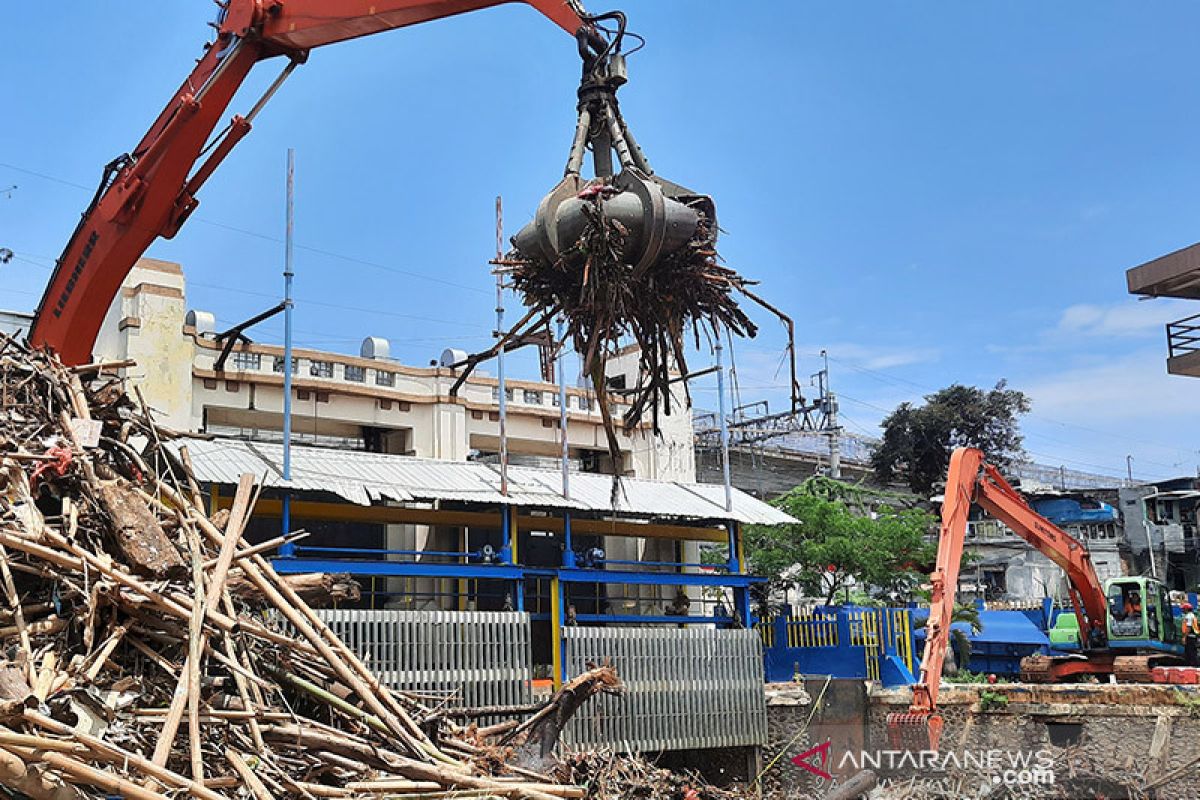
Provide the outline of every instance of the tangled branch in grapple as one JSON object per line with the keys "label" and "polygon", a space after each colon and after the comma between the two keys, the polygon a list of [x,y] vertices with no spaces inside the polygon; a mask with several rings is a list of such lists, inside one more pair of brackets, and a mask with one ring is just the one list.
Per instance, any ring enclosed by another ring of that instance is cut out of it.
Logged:
{"label": "tangled branch in grapple", "polygon": [[627,251],[629,231],[617,220],[605,214],[604,198],[612,192],[607,186],[605,191],[594,192],[583,208],[586,224],[578,240],[553,263],[514,250],[512,282],[529,307],[565,316],[569,336],[596,391],[614,462],[619,464],[619,450],[606,397],[605,364],[630,337],[640,348],[640,378],[631,393],[631,404],[622,421],[627,431],[638,425],[649,411],[655,432],[659,427],[658,410],[670,414],[672,373],[687,374],[686,347],[688,335],[698,347],[702,336],[715,340],[725,328],[741,336],[754,337],[758,328],[739,307],[734,294],[752,283],[721,264],[715,248],[716,232],[711,221],[703,217],[689,244],[640,272]]}

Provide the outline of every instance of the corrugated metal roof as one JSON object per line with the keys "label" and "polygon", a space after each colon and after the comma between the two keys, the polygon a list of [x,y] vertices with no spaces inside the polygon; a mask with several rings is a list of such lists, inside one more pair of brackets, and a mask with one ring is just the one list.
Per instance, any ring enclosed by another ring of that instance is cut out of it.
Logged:
{"label": "corrugated metal roof", "polygon": [[[378,500],[407,501],[449,500],[490,505],[511,504],[528,508],[564,508],[608,514],[700,520],[731,519],[750,524],[787,524],[796,520],[746,493],[733,489],[733,512],[725,512],[724,486],[624,478],[619,483],[616,506],[612,502],[613,477],[588,473],[570,473],[570,500],[561,494],[561,472],[554,470],[509,466],[509,494],[501,495],[499,466],[475,462],[453,462],[394,455],[293,445],[292,450],[292,490],[330,492],[358,505],[369,505]],[[235,485],[241,474],[249,472],[259,477],[268,488],[283,488],[289,484],[282,479],[282,444],[225,439],[179,441],[173,447],[187,446],[199,481]]]}

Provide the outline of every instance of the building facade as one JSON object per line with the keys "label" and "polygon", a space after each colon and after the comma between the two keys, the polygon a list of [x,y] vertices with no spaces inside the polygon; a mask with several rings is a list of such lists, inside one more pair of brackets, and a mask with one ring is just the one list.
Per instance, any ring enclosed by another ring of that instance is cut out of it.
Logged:
{"label": "building facade", "polygon": [[[466,567],[505,559],[536,570],[588,564],[691,575],[682,586],[665,576],[608,591],[596,586],[576,611],[627,617],[677,615],[711,616],[717,606],[729,611],[734,598],[703,589],[700,542],[730,540],[718,519],[723,509],[705,500],[705,487],[697,486],[691,417],[680,387],[670,415],[661,415],[658,434],[647,424],[617,432],[625,482],[606,513],[608,490],[593,490],[589,506],[540,491],[550,484],[559,493],[563,445],[559,385],[539,380],[507,380],[505,428],[509,463],[537,488],[530,503],[549,502],[549,508],[575,509],[574,538],[545,509],[528,512],[479,500],[469,487],[489,480],[485,474],[448,471],[441,464],[496,465],[500,450],[499,381],[479,370],[464,380],[450,365],[466,355],[457,351],[435,352],[427,365],[402,364],[390,357],[387,341],[367,336],[358,355],[295,348],[292,363],[292,442],[311,464],[310,478],[327,470],[329,485],[352,483],[374,498],[366,510],[345,502],[345,492],[323,491],[320,479],[310,479],[293,513],[281,509],[283,482],[268,486],[247,536],[262,540],[278,534],[282,524],[311,534],[297,550],[324,561],[358,554],[341,568],[367,574],[365,604],[375,607],[454,610],[499,609],[521,604],[521,594],[549,599],[549,577],[525,584],[450,577],[436,565]],[[285,367],[283,347],[221,337],[211,312],[187,307],[186,281],[180,264],[144,258],[134,268],[107,314],[93,354],[98,361],[136,363],[124,370],[166,428],[249,445],[251,451],[194,446],[221,502],[229,503],[238,457],[262,474],[280,471],[277,445],[282,441]],[[566,388],[568,475],[612,475],[614,467],[594,392],[573,385]],[[637,380],[637,351],[628,349],[609,362],[609,381],[632,386]],[[407,466],[421,473],[406,494],[393,496],[376,479]],[[654,492],[647,480],[686,489],[690,498],[662,507],[670,491]],[[613,416],[619,419],[627,401],[616,393],[608,397]],[[410,458],[405,464],[371,462],[367,454]],[[435,491],[439,474],[451,485],[441,495]],[[490,523],[470,514],[493,513]],[[627,502],[629,492],[646,502]]]}

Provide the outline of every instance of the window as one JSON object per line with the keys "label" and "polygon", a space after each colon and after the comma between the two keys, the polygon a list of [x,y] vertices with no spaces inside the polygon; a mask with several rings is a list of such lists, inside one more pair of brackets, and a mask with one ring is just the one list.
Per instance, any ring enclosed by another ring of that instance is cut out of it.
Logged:
{"label": "window", "polygon": [[217,389],[218,385],[218,381],[215,379],[204,378],[203,381],[203,385],[205,389],[213,390]]}
{"label": "window", "polygon": [[333,378],[333,363],[329,361],[317,361],[315,360],[310,362],[310,375],[314,377],[329,378]]}
{"label": "window", "polygon": [[473,420],[482,420],[484,415],[482,411],[472,411],[471,414]]}
{"label": "window", "polygon": [[391,387],[395,385],[395,373],[381,370],[376,370],[375,379],[376,385]]}
{"label": "window", "polygon": [[542,391],[525,389],[523,392],[523,402],[527,404],[540,405],[542,404]]}
{"label": "window", "polygon": [[407,412],[411,411],[411,403],[404,401],[398,401],[397,407],[400,412]]}
{"label": "window", "polygon": [[[514,400],[514,390],[511,388],[506,388],[505,393],[506,401],[511,402]],[[495,402],[499,402],[499,390],[498,386],[492,388],[492,400]]]}
{"label": "window", "polygon": [[366,378],[366,370],[363,366],[349,365],[344,366],[344,377],[346,381],[364,383]]}
{"label": "window", "polygon": [[380,410],[390,410],[392,405],[392,401],[387,399],[380,399],[378,402]]}
{"label": "window", "polygon": [[584,396],[578,396],[578,408],[582,411],[590,411],[592,407],[592,401],[590,397]]}
{"label": "window", "polygon": [[311,392],[306,389],[297,389],[296,393],[297,395],[297,399],[303,401],[309,400],[311,397]]}
{"label": "window", "polygon": [[560,406],[560,398],[558,393],[550,393],[551,401],[552,406],[556,408]]}
{"label": "window", "polygon": [[235,370],[244,371],[252,370],[256,371],[261,369],[261,354],[248,352],[234,352],[232,355],[232,362]]}
{"label": "window", "polygon": [[325,392],[319,391],[315,393],[315,401],[318,403],[328,403],[330,398],[329,392]]}
{"label": "window", "polygon": [[[284,358],[281,356],[275,356],[273,360],[273,372],[279,373],[283,373]],[[291,365],[291,370],[294,375],[298,369],[298,359],[293,357]]]}
{"label": "window", "polygon": [[226,391],[232,393],[236,393],[240,390],[240,385],[238,381],[225,381],[225,387]]}

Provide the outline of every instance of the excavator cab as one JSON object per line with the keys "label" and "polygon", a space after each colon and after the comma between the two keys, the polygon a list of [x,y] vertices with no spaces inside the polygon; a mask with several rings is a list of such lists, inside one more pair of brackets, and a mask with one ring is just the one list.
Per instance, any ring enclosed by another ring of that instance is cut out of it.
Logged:
{"label": "excavator cab", "polygon": [[1182,652],[1172,606],[1164,585],[1155,579],[1143,577],[1122,577],[1108,580],[1104,586],[1108,607],[1108,634],[1109,646],[1115,649],[1131,649],[1140,648],[1171,652]]}

